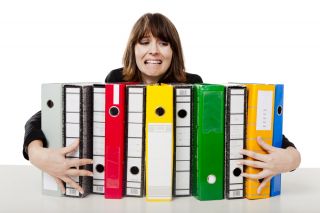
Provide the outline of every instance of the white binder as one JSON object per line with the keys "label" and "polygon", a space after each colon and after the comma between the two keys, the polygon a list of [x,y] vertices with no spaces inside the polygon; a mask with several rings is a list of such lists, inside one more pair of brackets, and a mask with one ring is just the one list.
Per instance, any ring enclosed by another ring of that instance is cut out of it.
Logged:
{"label": "white binder", "polygon": [[244,178],[240,175],[244,170],[244,165],[236,165],[237,161],[242,160],[244,156],[239,154],[240,150],[244,148],[245,144],[246,136],[246,125],[247,91],[245,86],[235,85],[226,85],[226,111],[225,116],[226,114],[225,123],[226,121],[225,138],[225,195],[226,199],[244,198]]}
{"label": "white binder", "polygon": [[175,157],[174,180],[174,188],[173,190],[174,196],[191,196],[191,146],[192,138],[191,134],[192,130],[192,85],[174,85],[175,93],[175,118],[176,123],[175,132]]}
{"label": "white binder", "polygon": [[99,194],[104,194],[104,181],[105,173],[104,175],[105,167],[105,84],[95,84],[93,90],[93,183],[92,192]]}
{"label": "white binder", "polygon": [[127,91],[127,120],[126,143],[126,148],[127,152],[126,161],[126,175],[125,192],[126,196],[141,197],[144,195],[144,147],[145,139],[144,141],[145,115],[145,86],[141,85],[129,85],[126,87]]}
{"label": "white binder", "polygon": [[[92,159],[92,151],[93,147],[92,140],[92,113],[93,115],[92,106],[92,94],[93,92],[92,85],[82,84],[65,84],[64,87],[64,96],[65,100],[64,113],[64,146],[69,146],[77,139],[81,140],[78,149],[73,153],[66,154],[66,158],[88,158]],[[68,184],[66,184],[66,196],[79,197],[84,197],[92,191],[92,177],[84,176],[80,176],[78,177],[72,177],[74,181],[78,183],[84,190],[84,194],[80,194],[78,191],[73,188]],[[92,165],[79,166],[81,167],[78,169],[84,169],[92,171]]]}

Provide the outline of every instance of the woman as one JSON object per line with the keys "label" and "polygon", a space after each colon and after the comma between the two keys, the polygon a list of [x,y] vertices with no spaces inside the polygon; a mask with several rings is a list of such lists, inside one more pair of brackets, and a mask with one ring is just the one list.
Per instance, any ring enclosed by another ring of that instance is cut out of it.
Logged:
{"label": "woman", "polygon": [[[186,73],[185,70],[182,49],[178,33],[175,27],[168,18],[158,13],[152,14],[149,13],[142,16],[135,24],[130,35],[123,59],[123,68],[114,70],[109,73],[105,81],[109,83],[132,81],[146,83],[202,83],[201,77],[194,74]],[[68,176],[92,176],[92,172],[84,170],[78,170],[73,168],[81,165],[92,164],[92,159],[77,159],[69,160],[65,158],[66,154],[75,150],[79,146],[79,141],[75,141],[71,146],[55,150],[46,148],[47,144],[45,137],[41,129],[41,113],[39,112],[30,118],[25,127],[26,130],[25,135],[23,153],[25,158],[30,160],[32,164],[54,177],[62,191],[65,192],[63,182],[67,183],[83,194],[83,189]],[[241,164],[262,168],[262,172],[256,175],[243,174],[245,177],[252,178],[266,179],[260,184],[259,191],[265,185],[266,181],[276,174],[293,170],[298,167],[300,160],[300,153],[295,149],[293,144],[284,137],[282,148],[275,148],[268,145],[260,139],[258,140],[261,146],[269,152],[269,154],[263,155],[243,150],[242,154],[249,156],[258,160],[254,161],[243,160],[238,162]]]}

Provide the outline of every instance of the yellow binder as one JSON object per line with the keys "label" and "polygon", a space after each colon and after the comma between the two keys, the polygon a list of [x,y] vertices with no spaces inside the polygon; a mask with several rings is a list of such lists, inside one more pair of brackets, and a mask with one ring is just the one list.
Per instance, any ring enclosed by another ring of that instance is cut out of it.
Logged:
{"label": "yellow binder", "polygon": [[169,85],[164,84],[160,85],[147,85],[146,110],[146,154],[146,201],[168,201],[172,200],[172,193],[173,161],[174,139],[173,135],[174,131],[173,120],[173,86]]}
{"label": "yellow binder", "polygon": [[[266,154],[266,152],[261,148],[257,142],[257,137],[260,136],[267,144],[272,145],[273,129],[273,122],[274,101],[275,87],[274,85],[256,84],[246,84],[248,91],[248,107],[247,130],[246,149],[259,153]],[[263,190],[262,190],[260,194],[257,194],[257,190],[260,184],[259,180],[254,180],[246,178],[245,182],[246,198],[251,199],[257,199],[266,198],[270,197],[270,183],[269,181]],[[246,173],[253,174],[259,173],[262,169],[256,169],[248,166],[244,169]],[[247,157],[248,160],[252,160],[252,158]]]}

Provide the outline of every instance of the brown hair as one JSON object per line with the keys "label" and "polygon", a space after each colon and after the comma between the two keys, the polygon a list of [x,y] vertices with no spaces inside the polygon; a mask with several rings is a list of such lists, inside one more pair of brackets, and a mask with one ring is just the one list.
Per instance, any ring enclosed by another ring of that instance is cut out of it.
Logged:
{"label": "brown hair", "polygon": [[162,76],[162,81],[167,82],[186,82],[186,76],[183,57],[182,48],[179,36],[177,31],[174,25],[168,18],[161,14],[157,13],[148,13],[140,17],[134,25],[129,38],[125,52],[123,58],[123,74],[124,80],[129,81],[142,81],[140,70],[138,69],[135,58],[135,52],[134,50],[135,46],[142,38],[150,33],[154,36],[164,41],[169,43],[172,49],[173,54],[172,59],[170,66],[163,77]]}

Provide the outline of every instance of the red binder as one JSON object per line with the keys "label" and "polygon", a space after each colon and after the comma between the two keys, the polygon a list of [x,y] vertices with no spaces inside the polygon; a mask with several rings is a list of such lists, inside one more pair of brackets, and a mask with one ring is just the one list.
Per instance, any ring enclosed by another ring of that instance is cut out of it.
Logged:
{"label": "red binder", "polygon": [[106,96],[105,103],[106,108],[105,113],[105,193],[104,191],[105,198],[112,199],[121,199],[123,195],[123,191],[124,151],[125,125],[126,106],[125,99],[126,84],[133,84],[131,83],[117,83],[113,84],[105,84],[105,92]]}

